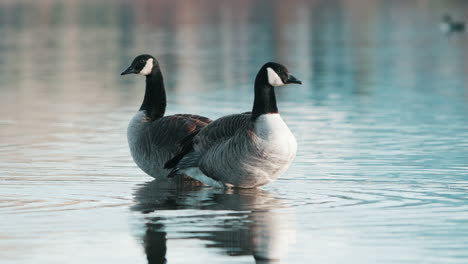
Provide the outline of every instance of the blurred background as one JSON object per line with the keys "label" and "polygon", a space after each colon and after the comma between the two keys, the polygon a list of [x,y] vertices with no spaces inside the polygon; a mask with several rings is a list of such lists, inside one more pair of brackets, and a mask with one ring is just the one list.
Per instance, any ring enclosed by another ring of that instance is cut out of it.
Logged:
{"label": "blurred background", "polygon": [[[455,20],[468,21],[468,1],[421,0],[393,1],[375,0],[253,1],[111,0],[2,0],[0,5],[0,258],[8,263],[268,263],[271,258],[287,263],[466,263],[468,259],[468,141],[467,32],[444,33],[439,30],[443,14],[450,14]],[[285,121],[298,140],[298,156],[289,170],[281,179],[257,191],[228,191],[190,187],[179,189],[159,185],[137,168],[131,159],[126,141],[126,125],[141,104],[144,92],[144,77],[119,75],[136,56],[145,53],[153,55],[159,60],[165,80],[168,99],[167,113],[194,113],[216,118],[227,114],[250,111],[253,100],[253,82],[258,69],[268,60],[282,63],[303,82],[302,86],[288,86],[277,89],[278,106]]]}

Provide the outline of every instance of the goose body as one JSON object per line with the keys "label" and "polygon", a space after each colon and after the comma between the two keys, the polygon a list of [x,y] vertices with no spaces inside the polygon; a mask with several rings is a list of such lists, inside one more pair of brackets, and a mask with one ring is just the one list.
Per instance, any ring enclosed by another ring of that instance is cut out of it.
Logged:
{"label": "goose body", "polygon": [[187,114],[180,114],[164,116],[166,105],[166,98],[164,84],[162,74],[159,66],[155,58],[149,55],[139,55],[133,62],[129,68],[122,73],[122,75],[133,73],[144,75],[146,78],[146,87],[144,100],[139,110],[130,121],[127,131],[127,137],[130,150],[133,159],[140,169],[152,177],[162,179],[166,179],[170,170],[164,169],[164,163],[169,159],[181,151],[179,144],[180,141],[192,133],[206,126],[211,120],[203,116]]}
{"label": "goose body", "polygon": [[274,63],[267,63],[260,70],[255,81],[255,97],[253,111],[245,113],[226,116],[214,121],[196,133],[192,140],[186,142],[185,150],[190,150],[176,156],[167,163],[167,167],[175,168],[172,174],[183,173],[211,186],[221,187],[226,186],[230,187],[251,188],[267,184],[277,178],[285,172],[295,157],[297,148],[296,139],[282,119],[277,109],[274,86],[280,86],[289,83],[301,83],[291,75],[284,66]]}
{"label": "goose body", "polygon": [[127,131],[127,137],[130,150],[133,159],[140,169],[152,177],[157,178],[166,179],[170,171],[164,168],[165,162],[176,154],[181,150],[178,142],[191,133],[205,126],[210,120],[201,116],[191,115],[176,115],[166,116],[153,121],[149,122],[144,111],[138,111],[129,123]]}
{"label": "goose body", "polygon": [[465,31],[465,23],[463,22],[458,21],[454,21],[450,15],[446,14],[445,14],[442,19],[442,21],[439,26],[441,31],[446,34],[448,34],[454,32],[461,32]]}

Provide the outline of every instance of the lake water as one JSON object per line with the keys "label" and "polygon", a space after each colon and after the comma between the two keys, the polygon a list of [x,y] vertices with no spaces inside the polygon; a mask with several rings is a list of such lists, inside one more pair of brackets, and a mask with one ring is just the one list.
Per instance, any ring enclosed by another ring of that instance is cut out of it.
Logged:
{"label": "lake water", "polygon": [[[0,196],[0,263],[379,263],[468,263],[468,34],[443,35],[437,30],[442,14],[447,12],[460,19],[467,18],[468,2],[464,1],[195,1],[26,1],[0,2]],[[138,76],[119,76],[135,56],[142,53],[152,53],[160,61],[168,92],[168,113],[196,113],[214,118],[251,109],[253,98],[253,81],[260,66],[267,61],[281,62],[303,82],[302,86],[292,85],[277,89],[279,109],[298,141],[298,155],[291,167],[280,179],[258,190],[224,190],[192,186],[173,187],[155,182],[136,167],[130,156],[126,140],[126,125],[139,107],[143,97],[144,79]]]}

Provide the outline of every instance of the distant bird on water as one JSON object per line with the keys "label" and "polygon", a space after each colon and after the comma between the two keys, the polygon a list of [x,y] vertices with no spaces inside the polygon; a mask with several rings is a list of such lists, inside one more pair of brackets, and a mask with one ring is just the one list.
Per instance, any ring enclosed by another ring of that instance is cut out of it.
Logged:
{"label": "distant bird on water", "polygon": [[443,15],[441,24],[440,25],[440,29],[443,33],[448,34],[454,32],[464,32],[465,30],[465,23],[463,22],[458,21],[454,21],[450,15],[448,14],[444,14],[446,15]]}
{"label": "distant bird on water", "polygon": [[297,148],[296,139],[282,119],[277,108],[275,93],[275,87],[293,83],[302,84],[299,80],[290,74],[287,68],[277,63],[269,62],[262,66],[256,77],[254,89],[255,94],[252,112],[230,115],[219,118],[200,130],[193,133],[185,142],[180,153],[166,163],[166,168],[174,168],[170,176],[182,173],[210,186],[221,187],[230,187],[251,188],[267,184],[281,175],[289,166],[295,157]]}
{"label": "distant bird on water", "polygon": [[181,151],[179,144],[181,140],[196,131],[206,126],[211,120],[203,116],[188,114],[180,114],[164,116],[166,108],[166,95],[162,72],[158,62],[152,55],[138,55],[126,70],[121,73],[121,75],[132,74],[138,74],[146,77],[146,88],[143,102],[139,110],[130,121],[127,132],[127,136],[131,154],[136,164],[147,174],[155,178],[166,179],[170,171],[163,168],[166,161]]}

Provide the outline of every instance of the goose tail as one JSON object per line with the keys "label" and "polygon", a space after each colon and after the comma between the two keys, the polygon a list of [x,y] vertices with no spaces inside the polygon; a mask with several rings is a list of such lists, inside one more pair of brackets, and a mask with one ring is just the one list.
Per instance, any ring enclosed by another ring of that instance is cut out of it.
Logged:
{"label": "goose tail", "polygon": [[186,155],[190,152],[193,151],[193,138],[198,134],[200,130],[196,130],[180,140],[177,144],[181,147],[181,151],[165,163],[164,168],[167,169],[171,169],[175,168],[185,155]]}

